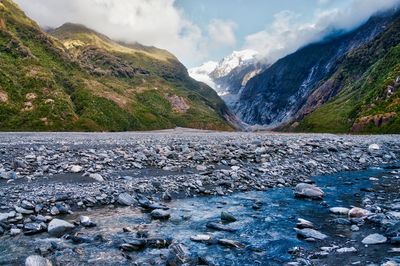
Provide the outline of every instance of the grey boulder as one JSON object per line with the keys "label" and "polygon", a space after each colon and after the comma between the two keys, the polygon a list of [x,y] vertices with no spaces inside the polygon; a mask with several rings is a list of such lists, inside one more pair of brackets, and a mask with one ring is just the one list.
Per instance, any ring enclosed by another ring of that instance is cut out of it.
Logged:
{"label": "grey boulder", "polygon": [[130,194],[126,193],[121,193],[118,197],[118,203],[120,203],[122,205],[129,206],[133,205],[136,201],[135,200]]}
{"label": "grey boulder", "polygon": [[385,236],[378,234],[372,234],[370,235],[369,235],[362,240],[362,243],[366,245],[369,245],[382,244],[387,242],[387,238]]}
{"label": "grey boulder", "polygon": [[48,228],[48,233],[53,236],[58,237],[62,236],[65,233],[72,230],[75,226],[72,224],[63,220],[58,219],[54,219],[49,223]]}
{"label": "grey boulder", "polygon": [[294,192],[295,196],[299,198],[307,198],[314,199],[318,200],[323,198],[324,196],[324,192],[319,188],[313,185],[308,184],[304,183],[300,183],[295,187]]}
{"label": "grey boulder", "polygon": [[327,238],[328,238],[328,236],[316,230],[310,228],[300,229],[296,228],[294,229],[297,233],[297,235],[303,238],[311,238],[319,240],[323,240]]}
{"label": "grey boulder", "polygon": [[29,256],[25,261],[25,266],[52,266],[52,263],[47,259],[43,257],[36,255],[31,255],[33,256]]}

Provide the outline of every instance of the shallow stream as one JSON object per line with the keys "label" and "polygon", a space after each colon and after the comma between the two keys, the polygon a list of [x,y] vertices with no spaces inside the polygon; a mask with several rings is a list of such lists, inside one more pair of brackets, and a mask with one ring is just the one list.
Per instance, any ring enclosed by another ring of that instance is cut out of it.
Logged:
{"label": "shallow stream", "polygon": [[[70,249],[70,253],[61,250],[52,257],[63,264],[124,265],[135,262],[141,265],[157,264],[168,254],[167,250],[149,249],[139,252],[122,253],[118,248],[125,238],[132,237],[135,233],[124,233],[122,228],[127,227],[134,228],[140,224],[149,233],[150,237],[171,238],[187,246],[190,253],[203,258],[217,265],[281,265],[292,260],[288,250],[294,247],[301,247],[307,250],[313,250],[325,245],[337,244],[345,247],[355,246],[359,253],[339,256],[331,256],[325,260],[330,265],[337,263],[348,265],[357,261],[380,263],[385,258],[394,255],[388,253],[389,245],[365,247],[360,244],[362,239],[371,232],[376,232],[376,228],[366,225],[358,232],[352,232],[349,225],[338,225],[331,221],[340,216],[329,214],[329,207],[341,207],[360,206],[363,199],[371,193],[380,197],[382,202],[388,204],[400,200],[398,174],[391,173],[394,168],[371,168],[365,171],[341,173],[327,176],[319,176],[312,178],[326,193],[325,202],[295,199],[291,188],[276,188],[263,192],[247,192],[221,197],[200,197],[177,200],[167,204],[173,216],[167,221],[152,221],[149,214],[143,212],[138,208],[104,208],[76,214],[62,218],[71,221],[77,220],[80,214],[85,214],[97,223],[97,227],[87,229],[81,228],[77,231],[84,236],[93,237],[100,233],[106,241],[75,245],[68,240],[57,240],[49,238],[47,234],[32,236],[0,237],[0,265],[19,264],[29,255],[34,254],[36,248],[50,245],[51,240]],[[297,238],[294,228],[299,217],[313,222],[321,232],[329,236],[327,242],[308,243]],[[233,249],[216,244],[208,245],[191,241],[190,237],[199,234],[209,234],[218,239],[222,238],[239,241],[247,247],[241,249]],[[239,220],[228,225],[238,230],[235,232],[220,232],[205,228],[208,222],[219,222],[221,211],[229,211]],[[260,210],[251,208],[256,200],[263,202]]]}

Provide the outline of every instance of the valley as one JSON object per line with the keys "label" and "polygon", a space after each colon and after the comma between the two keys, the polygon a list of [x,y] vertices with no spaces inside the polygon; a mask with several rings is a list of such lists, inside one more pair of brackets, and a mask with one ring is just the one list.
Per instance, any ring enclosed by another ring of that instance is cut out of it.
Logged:
{"label": "valley", "polygon": [[324,39],[307,45],[273,63],[268,63],[268,59],[247,50],[236,52],[220,61],[218,65],[205,65],[199,68],[192,68],[189,73],[200,81],[205,81],[217,91],[238,118],[245,123],[244,127],[250,130],[258,129],[293,132],[368,133],[400,133],[398,117],[399,107],[399,85],[397,81],[400,77],[398,56],[399,10],[395,9],[374,16],[357,28],[349,32],[328,34]]}
{"label": "valley", "polygon": [[230,266],[311,266],[342,265],[398,266],[400,261],[400,0],[362,1],[255,1],[250,4],[242,1],[120,0],[79,1],[75,0],[0,0],[0,265],[51,266],[105,265]]}

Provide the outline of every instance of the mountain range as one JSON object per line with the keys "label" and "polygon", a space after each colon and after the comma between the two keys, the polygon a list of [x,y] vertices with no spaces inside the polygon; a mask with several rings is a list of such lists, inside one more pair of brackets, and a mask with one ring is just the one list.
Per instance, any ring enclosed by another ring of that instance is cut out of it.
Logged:
{"label": "mountain range", "polygon": [[242,90],[250,79],[261,72],[262,70],[267,68],[268,64],[260,59],[258,52],[253,50],[243,50],[241,51],[235,51],[230,55],[224,58],[219,62],[210,61],[205,63],[199,67],[189,69],[189,75],[195,79],[204,82],[216,90],[218,94],[232,110],[234,107]]}
{"label": "mountain range", "polygon": [[[359,27],[349,32],[335,31],[320,41],[308,45],[272,64],[262,63],[269,61],[255,59],[242,63],[231,71],[224,72],[223,79],[214,76],[212,71],[208,76],[219,94],[225,90],[234,94],[233,98],[223,98],[234,113],[250,127],[271,129],[280,131],[353,133],[400,133],[400,94],[399,90],[400,80],[400,41],[399,37],[400,13],[396,8],[387,12],[376,14]],[[240,54],[237,52],[227,58]],[[194,70],[189,70],[192,77]]]}
{"label": "mountain range", "polygon": [[233,130],[234,118],[225,104],[210,87],[189,77],[187,70],[170,52],[153,47],[148,47],[137,43],[128,44],[115,41],[82,25],[68,23],[58,28],[45,32],[33,21],[11,0],[0,0],[0,130],[23,131],[115,131],[160,129],[178,127],[187,127],[220,130]]}
{"label": "mountain range", "polygon": [[377,14],[355,29],[346,32],[334,30],[320,41],[309,44],[273,63],[253,50],[236,51],[219,62],[208,62],[199,67],[188,70],[175,56],[168,51],[135,43],[125,43],[114,40],[83,25],[67,23],[58,28],[44,31],[11,0],[0,0],[0,131],[118,131],[162,129],[178,127],[232,131],[240,128],[303,132],[360,133],[400,133],[400,11],[396,9]]}

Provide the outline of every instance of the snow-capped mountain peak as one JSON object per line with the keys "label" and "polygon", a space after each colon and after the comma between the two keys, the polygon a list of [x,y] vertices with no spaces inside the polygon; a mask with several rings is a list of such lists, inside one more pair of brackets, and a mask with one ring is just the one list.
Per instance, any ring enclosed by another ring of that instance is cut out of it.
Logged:
{"label": "snow-capped mountain peak", "polygon": [[214,61],[207,62],[200,66],[189,70],[189,73],[192,78],[205,83],[212,87],[230,107],[234,106],[238,98],[242,88],[250,79],[256,75],[267,66],[260,61],[259,54],[257,51],[251,50],[244,50],[240,51],[235,51],[231,54],[218,62],[212,62]]}
{"label": "snow-capped mountain peak", "polygon": [[213,78],[218,78],[223,77],[227,75],[233,71],[231,70],[233,70],[239,67],[247,64],[254,63],[257,58],[259,54],[258,52],[253,50],[247,49],[248,50],[236,51],[235,51],[230,55],[226,57],[218,63],[218,65],[212,73]]}
{"label": "snow-capped mountain peak", "polygon": [[240,67],[244,67],[257,62],[259,54],[258,52],[254,50],[247,49],[240,51],[235,51],[231,54],[218,62],[212,61],[207,62],[198,67],[196,67],[189,69],[189,75],[193,78],[197,80],[205,83],[220,92],[215,83],[215,79],[219,79],[228,76],[234,70]]}
{"label": "snow-capped mountain peak", "polygon": [[189,69],[189,73],[205,74],[209,74],[213,72],[217,67],[219,63],[214,61],[204,62],[201,66]]}
{"label": "snow-capped mountain peak", "polygon": [[214,89],[216,88],[215,84],[210,75],[213,71],[215,71],[218,66],[219,63],[214,61],[210,61],[200,65],[202,66],[192,68],[188,70],[190,76],[194,79],[198,81],[206,83],[208,85]]}

